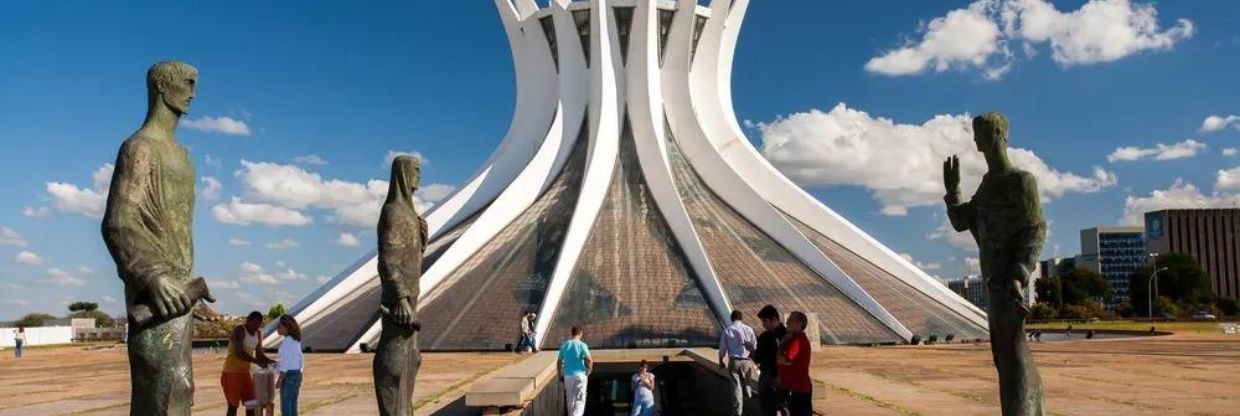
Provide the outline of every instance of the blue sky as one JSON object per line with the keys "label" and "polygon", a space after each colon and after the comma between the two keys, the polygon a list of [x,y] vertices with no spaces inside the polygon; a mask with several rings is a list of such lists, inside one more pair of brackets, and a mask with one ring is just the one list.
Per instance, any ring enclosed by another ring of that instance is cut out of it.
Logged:
{"label": "blue sky", "polygon": [[[5,2],[0,5],[0,227],[0,320],[36,311],[64,314],[64,302],[89,299],[119,313],[122,288],[100,238],[94,175],[114,160],[119,144],[140,124],[145,108],[144,70],[158,59],[180,59],[201,70],[198,95],[178,137],[189,148],[200,175],[219,183],[201,183],[195,226],[196,273],[221,282],[221,309],[232,314],[298,299],[372,249],[374,234],[366,224],[373,180],[386,180],[385,159],[390,152],[417,152],[426,159],[424,182],[438,185],[421,197],[426,205],[469,177],[498,143],[511,119],[515,89],[507,41],[490,0],[395,2],[129,2],[124,7],[98,2]],[[962,239],[936,235],[943,222],[936,168],[945,151],[965,152],[958,127],[968,115],[1003,110],[1012,120],[1012,146],[1027,150],[1016,160],[1040,166],[1052,234],[1043,255],[1077,253],[1080,228],[1116,224],[1144,210],[1173,206],[1236,206],[1240,200],[1239,142],[1240,86],[1240,3],[1225,1],[1165,2],[1000,0],[976,2],[832,1],[754,1],[742,32],[734,70],[735,106],[755,146],[815,195],[884,242],[941,277],[959,277],[972,253]],[[281,178],[315,184],[318,193],[290,196],[274,195]],[[241,217],[236,208],[269,207],[258,217]]]}

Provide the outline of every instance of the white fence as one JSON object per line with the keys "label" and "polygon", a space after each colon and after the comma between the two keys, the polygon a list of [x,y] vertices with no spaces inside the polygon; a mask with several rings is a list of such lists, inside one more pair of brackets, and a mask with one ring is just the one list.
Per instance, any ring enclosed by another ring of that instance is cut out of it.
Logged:
{"label": "white fence", "polygon": [[[71,342],[73,337],[73,328],[69,326],[55,326],[53,327],[38,327],[25,329],[25,346],[47,345],[58,344],[66,344]],[[0,328],[0,347],[7,348],[15,348],[15,336],[16,328]]]}

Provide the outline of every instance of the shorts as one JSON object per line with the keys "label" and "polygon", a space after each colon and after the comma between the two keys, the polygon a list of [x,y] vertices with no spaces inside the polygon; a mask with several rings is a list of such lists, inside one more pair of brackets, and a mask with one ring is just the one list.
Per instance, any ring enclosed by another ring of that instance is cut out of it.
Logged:
{"label": "shorts", "polygon": [[240,407],[244,402],[257,399],[253,377],[250,372],[223,372],[221,378],[221,385],[223,389],[225,397],[229,407]]}

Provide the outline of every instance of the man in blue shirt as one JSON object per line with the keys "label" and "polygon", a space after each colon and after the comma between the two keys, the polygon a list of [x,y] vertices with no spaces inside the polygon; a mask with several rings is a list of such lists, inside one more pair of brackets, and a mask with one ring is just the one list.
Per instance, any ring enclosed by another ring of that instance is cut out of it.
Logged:
{"label": "man in blue shirt", "polygon": [[570,416],[583,416],[585,412],[588,376],[592,370],[593,362],[587,345],[581,341],[583,330],[575,325],[571,330],[572,338],[561,345],[557,362],[557,370],[563,382],[565,391],[566,401]]}

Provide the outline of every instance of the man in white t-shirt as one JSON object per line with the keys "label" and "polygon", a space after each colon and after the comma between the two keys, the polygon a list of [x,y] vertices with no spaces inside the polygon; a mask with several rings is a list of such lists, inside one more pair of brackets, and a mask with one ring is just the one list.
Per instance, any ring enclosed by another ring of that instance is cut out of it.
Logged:
{"label": "man in white t-shirt", "polygon": [[631,416],[653,416],[655,404],[654,399],[655,375],[649,371],[648,362],[642,359],[637,373],[632,376],[631,383],[634,394]]}

